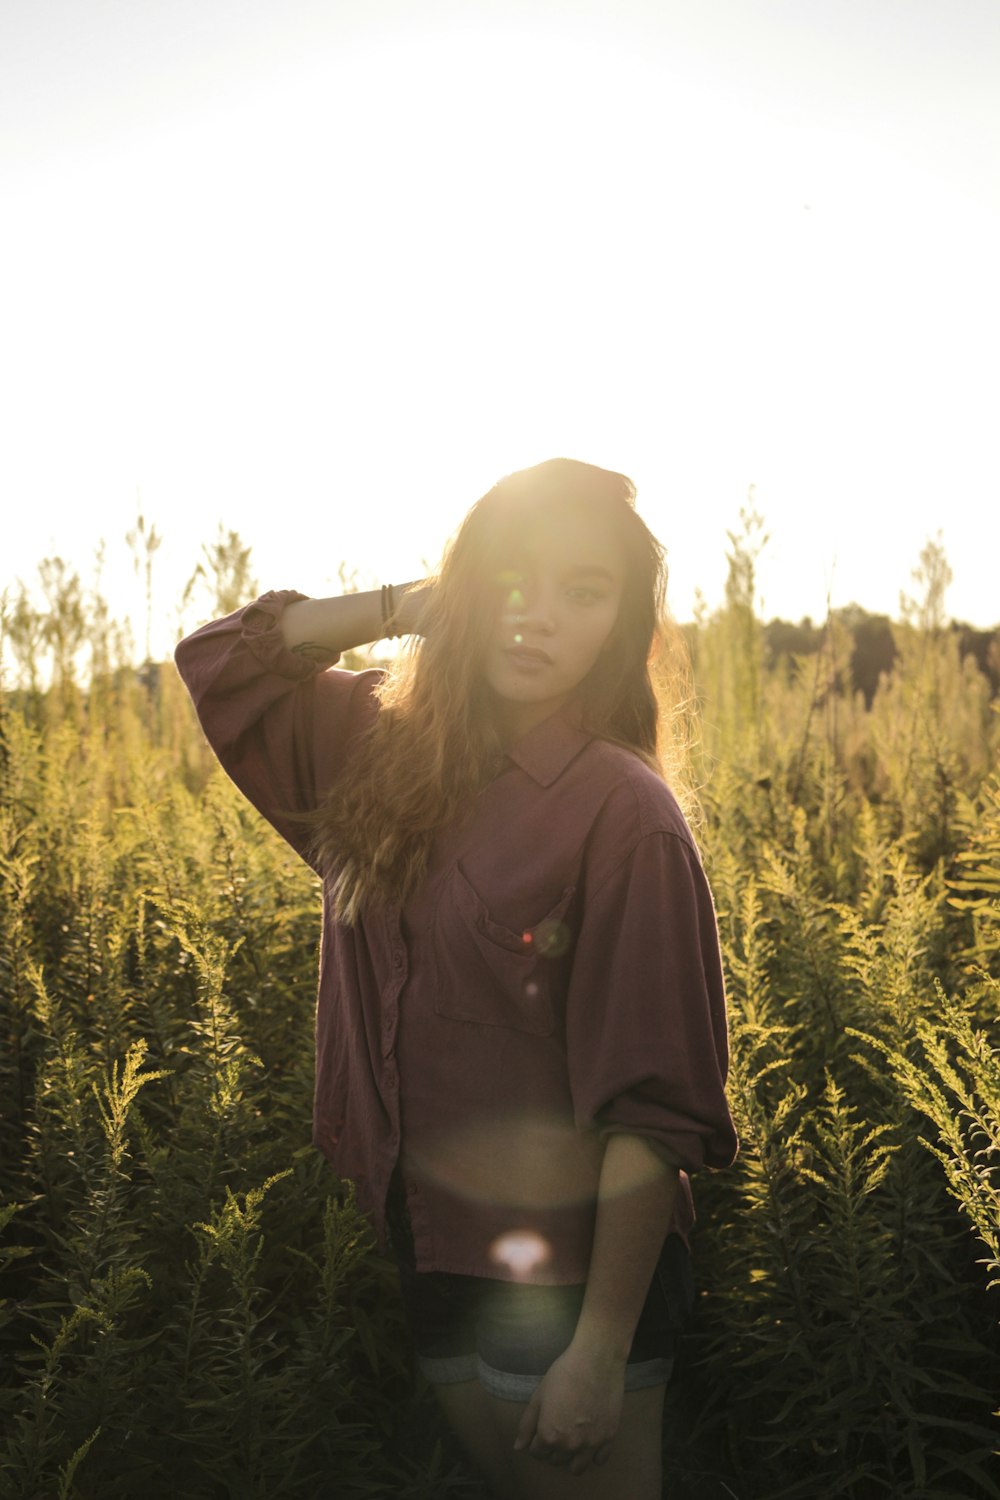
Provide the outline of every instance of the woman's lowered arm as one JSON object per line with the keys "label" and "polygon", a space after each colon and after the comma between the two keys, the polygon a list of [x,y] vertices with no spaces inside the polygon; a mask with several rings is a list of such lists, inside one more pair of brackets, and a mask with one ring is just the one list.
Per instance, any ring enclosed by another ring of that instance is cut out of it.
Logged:
{"label": "woman's lowered arm", "polygon": [[515,1446],[544,1461],[556,1454],[577,1474],[606,1460],[619,1426],[628,1353],[667,1230],[678,1183],[678,1169],[666,1162],[641,1136],[614,1133],[607,1142],[600,1179],[595,1235],[583,1306],[572,1342],[547,1372],[522,1417]]}
{"label": "woman's lowered arm", "polygon": [[601,1174],[595,1235],[585,1296],[574,1341],[608,1358],[625,1362],[662,1245],[667,1233],[678,1185],[678,1168],[667,1163],[640,1135],[621,1133],[608,1138]]}

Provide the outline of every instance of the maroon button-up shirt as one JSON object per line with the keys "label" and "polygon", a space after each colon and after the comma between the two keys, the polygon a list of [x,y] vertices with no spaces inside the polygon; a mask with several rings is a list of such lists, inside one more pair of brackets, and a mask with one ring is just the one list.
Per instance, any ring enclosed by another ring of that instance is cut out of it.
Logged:
{"label": "maroon button-up shirt", "polygon": [[[405,1185],[418,1268],[554,1284],[584,1282],[588,1272],[604,1138],[617,1130],[643,1135],[682,1171],[672,1227],[686,1239],[694,1219],[689,1173],[732,1163],[738,1144],[724,1093],[728,1056],[725,998],[713,901],[694,841],[671,791],[635,754],[582,732],[570,709],[542,722],[509,749],[503,769],[481,794],[471,821],[437,836],[426,881],[406,905],[373,910],[352,928],[334,920],[329,885],[324,890],[317,1012],[313,1142],[356,1188],[384,1246],[386,1195],[398,1159]],[[233,782],[305,859],[306,831],[286,816],[317,807],[376,714],[378,671],[347,672],[287,651],[279,628],[283,607],[304,594],[274,590],[225,618],[207,624],[178,644],[175,658],[209,742]]]}

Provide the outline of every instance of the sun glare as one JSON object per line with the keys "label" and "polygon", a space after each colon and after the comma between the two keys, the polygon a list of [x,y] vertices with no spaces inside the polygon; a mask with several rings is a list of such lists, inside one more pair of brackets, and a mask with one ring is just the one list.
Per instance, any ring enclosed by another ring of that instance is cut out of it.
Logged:
{"label": "sun glare", "polygon": [[[893,596],[950,488],[972,496],[989,485],[976,435],[988,418],[997,383],[984,362],[996,224],[990,210],[857,123],[810,119],[793,129],[778,107],[715,79],[705,56],[653,42],[644,46],[610,15],[583,23],[474,20],[353,33],[197,87],[184,72],[149,97],[110,90],[88,117],[51,126],[46,146],[5,179],[15,235],[0,247],[5,283],[20,289],[5,311],[3,492],[17,497],[20,524],[9,555],[21,576],[57,549],[85,573],[100,535],[110,543],[104,583],[122,599],[137,589],[121,544],[141,508],[165,536],[156,574],[164,649],[172,627],[168,609],[219,521],[249,541],[262,585],[334,590],[341,561],[367,578],[410,577],[436,558],[469,504],[506,472],[564,454],[628,472],[639,485],[639,511],[669,546],[674,609],[687,616],[697,587],[717,600],[724,575],[725,534],[753,482],[775,538],[772,607],[818,613],[834,553],[842,586],[871,607],[886,606],[885,546],[901,548]],[[878,533],[885,495],[906,496],[907,539]],[[987,589],[985,553],[974,551],[955,576],[980,568]],[[874,527],[871,548],[858,547],[854,527]]]}

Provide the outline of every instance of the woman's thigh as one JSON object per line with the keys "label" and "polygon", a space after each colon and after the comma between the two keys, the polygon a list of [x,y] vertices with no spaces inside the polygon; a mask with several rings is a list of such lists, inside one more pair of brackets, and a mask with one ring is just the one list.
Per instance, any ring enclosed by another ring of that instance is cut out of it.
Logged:
{"label": "woman's thigh", "polygon": [[432,1388],[448,1423],[481,1476],[488,1484],[492,1495],[498,1500],[507,1500],[513,1493],[513,1473],[510,1462],[513,1457],[513,1438],[509,1444],[493,1410],[493,1400],[477,1378],[456,1383],[440,1384],[432,1383]]}

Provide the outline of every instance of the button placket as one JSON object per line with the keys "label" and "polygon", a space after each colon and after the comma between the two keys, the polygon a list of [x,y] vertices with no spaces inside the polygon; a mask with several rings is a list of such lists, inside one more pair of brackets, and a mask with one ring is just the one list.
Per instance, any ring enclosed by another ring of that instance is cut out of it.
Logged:
{"label": "button placket", "polygon": [[382,1046],[383,1056],[388,1059],[393,1056],[397,1021],[395,1006],[393,1003],[393,1007],[384,1014],[382,1024]]}

